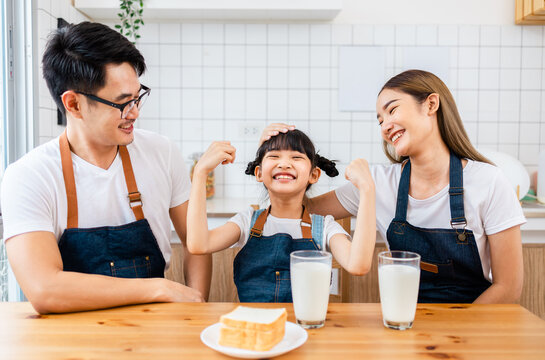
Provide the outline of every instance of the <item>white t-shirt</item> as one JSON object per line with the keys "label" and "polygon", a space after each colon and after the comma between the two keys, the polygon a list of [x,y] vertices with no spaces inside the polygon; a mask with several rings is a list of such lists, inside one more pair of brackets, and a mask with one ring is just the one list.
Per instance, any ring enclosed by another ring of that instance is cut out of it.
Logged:
{"label": "white t-shirt", "polygon": [[[484,277],[491,281],[490,252],[487,236],[526,222],[521,206],[511,185],[500,169],[490,164],[469,160],[463,170],[464,204],[465,217],[467,221],[467,229],[473,231],[481,260]],[[386,232],[395,215],[398,187],[401,175],[401,163],[391,165],[374,165],[370,168],[372,176],[375,182],[376,194],[376,217],[377,229],[386,241]],[[450,220],[449,186],[448,185],[434,195],[424,200],[413,199],[409,194],[407,213],[407,221],[413,226],[425,228],[436,228],[451,229]],[[357,214],[359,199],[359,193],[356,187],[349,183],[335,190],[336,195],[343,207],[353,215]]]}
{"label": "white t-shirt", "polygon": [[[280,233],[288,234],[295,239],[303,238],[301,228],[301,219],[297,219],[279,218],[269,214],[263,228],[262,236],[271,236]],[[228,221],[235,223],[240,228],[241,232],[238,242],[233,246],[242,248],[247,242],[251,228],[250,228],[252,216],[254,212],[253,208],[249,207],[248,209],[235,215]],[[323,234],[325,238],[327,249],[329,249],[329,241],[332,236],[340,233],[350,237],[340,224],[336,222],[331,215],[324,216],[323,229]]]}
{"label": "white t-shirt", "polygon": [[[1,185],[1,206],[4,224],[4,240],[23,233],[38,231],[52,232],[58,242],[66,227],[67,219],[67,203],[65,186],[62,171],[58,137],[34,149],[7,168]],[[150,225],[168,266],[171,254],[170,238],[171,228],[169,209],[188,201],[190,189],[190,181],[182,155],[173,142],[162,136],[147,131],[136,129],[134,133],[134,140],[127,148],[130,156],[137,185],[142,197],[144,215]],[[128,194],[121,159],[119,153],[107,170],[94,166],[72,153],[72,157],[77,195],[79,228],[86,228],[123,225],[136,220],[128,201]]]}

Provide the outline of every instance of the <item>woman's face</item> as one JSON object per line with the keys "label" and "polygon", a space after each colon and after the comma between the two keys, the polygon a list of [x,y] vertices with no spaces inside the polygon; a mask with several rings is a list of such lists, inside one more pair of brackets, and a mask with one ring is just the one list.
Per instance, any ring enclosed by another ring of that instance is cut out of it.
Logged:
{"label": "woman's face", "polygon": [[377,113],[377,118],[381,127],[381,135],[386,142],[392,145],[399,156],[408,156],[415,155],[424,144],[429,143],[427,140],[433,133],[434,124],[436,124],[436,111],[431,111],[434,106],[430,102],[430,97],[422,103],[418,103],[414,97],[406,93],[397,90],[389,89],[384,89],[378,96],[376,107]]}

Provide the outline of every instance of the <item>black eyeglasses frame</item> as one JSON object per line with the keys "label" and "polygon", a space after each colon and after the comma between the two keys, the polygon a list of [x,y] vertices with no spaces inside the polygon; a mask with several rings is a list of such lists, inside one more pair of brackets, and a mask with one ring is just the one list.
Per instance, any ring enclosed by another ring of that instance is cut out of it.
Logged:
{"label": "black eyeglasses frame", "polygon": [[[145,91],[136,99],[129,100],[129,101],[122,104],[118,104],[105,99],[99,97],[95,95],[82,92],[78,91],[74,91],[77,93],[85,96],[93,100],[115,108],[119,109],[121,113],[121,119],[123,119],[123,112],[126,106],[133,102],[137,107],[142,98],[150,93],[151,89],[141,83],[141,90]],[[130,112],[129,110],[127,114]],[[132,106],[131,109],[132,111]]]}

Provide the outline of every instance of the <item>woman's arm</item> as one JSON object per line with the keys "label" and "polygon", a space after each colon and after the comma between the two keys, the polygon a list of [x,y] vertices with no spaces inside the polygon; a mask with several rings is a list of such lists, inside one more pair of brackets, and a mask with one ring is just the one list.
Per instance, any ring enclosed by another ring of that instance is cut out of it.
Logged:
{"label": "woman's arm", "polygon": [[336,195],[334,190],[333,190],[326,193],[316,197],[304,199],[304,204],[307,208],[310,213],[322,215],[332,215],[335,219],[339,219],[351,216],[352,214],[344,208],[338,199]]}
{"label": "woman's arm", "polygon": [[352,182],[358,189],[360,193],[360,198],[356,222],[356,229],[351,243],[345,235],[337,234],[330,239],[330,248],[337,261],[350,273],[356,275],[364,275],[370,270],[373,256],[376,239],[375,191],[375,187],[374,182],[370,173],[367,161],[363,159],[356,159],[346,168],[346,178]]}
{"label": "woman's arm", "polygon": [[187,246],[190,253],[197,254],[206,254],[227,248],[238,240],[240,235],[240,230],[236,224],[229,222],[211,231],[208,230],[206,206],[206,180],[209,173],[221,163],[223,164],[232,163],[235,158],[236,149],[227,142],[213,142],[194,168],[187,217]]}
{"label": "woman's arm", "polygon": [[520,226],[515,226],[498,233],[488,236],[490,250],[493,284],[476,299],[473,303],[517,303],[521,295],[523,282],[523,262]]}
{"label": "woman's arm", "polygon": [[285,133],[290,130],[294,130],[295,129],[295,125],[291,125],[282,123],[272,123],[267,126],[263,131],[259,140],[259,141],[258,145],[261,146],[264,142],[268,140],[272,137],[278,135],[280,132]]}

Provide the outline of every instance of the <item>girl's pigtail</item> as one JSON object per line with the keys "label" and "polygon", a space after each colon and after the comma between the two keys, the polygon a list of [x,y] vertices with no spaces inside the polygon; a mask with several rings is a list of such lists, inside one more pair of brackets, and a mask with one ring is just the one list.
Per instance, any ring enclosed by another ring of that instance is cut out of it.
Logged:
{"label": "girl's pigtail", "polygon": [[249,162],[245,171],[245,174],[248,175],[255,175],[255,168],[260,164],[256,161],[252,161],[250,162]]}
{"label": "girl's pigtail", "polygon": [[335,162],[325,158],[318,154],[316,154],[315,161],[316,166],[322,170],[330,177],[334,177],[338,175],[339,175]]}

